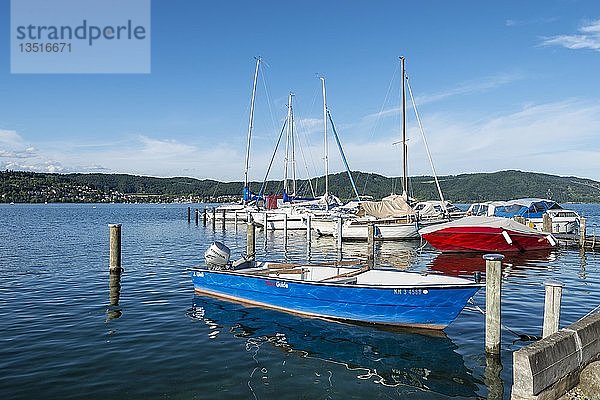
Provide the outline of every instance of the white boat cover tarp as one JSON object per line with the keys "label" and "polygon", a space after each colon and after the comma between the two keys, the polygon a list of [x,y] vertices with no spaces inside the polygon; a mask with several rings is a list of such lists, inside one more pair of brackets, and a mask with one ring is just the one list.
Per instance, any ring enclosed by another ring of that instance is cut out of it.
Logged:
{"label": "white boat cover tarp", "polygon": [[384,198],[380,201],[371,201],[361,202],[357,215],[360,217],[367,216],[371,216],[377,218],[402,218],[407,216],[411,216],[415,214],[414,210],[411,208],[401,195],[391,195]]}
{"label": "white boat cover tarp", "polygon": [[419,232],[422,235],[438,231],[446,228],[457,227],[485,227],[502,229],[519,233],[541,235],[542,233],[525,225],[508,218],[498,217],[476,216],[468,216],[451,222],[434,225],[420,229]]}

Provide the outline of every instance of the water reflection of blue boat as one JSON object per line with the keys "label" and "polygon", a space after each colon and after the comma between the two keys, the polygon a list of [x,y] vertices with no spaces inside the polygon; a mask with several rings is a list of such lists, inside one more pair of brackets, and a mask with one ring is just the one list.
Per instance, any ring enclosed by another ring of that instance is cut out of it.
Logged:
{"label": "water reflection of blue boat", "polygon": [[191,271],[192,280],[196,292],[257,306],[266,307],[311,317],[433,329],[443,329],[455,319],[465,306],[467,302],[481,287],[473,281],[455,277],[429,275],[390,270],[304,264],[262,263],[257,266],[237,270],[223,269],[196,268]]}
{"label": "water reflection of blue boat", "polygon": [[[231,334],[247,342],[247,351],[256,351],[264,345],[273,346],[293,355],[339,365],[355,374],[356,379],[395,388],[396,396],[415,395],[415,389],[422,394],[420,398],[475,398],[482,383],[466,367],[463,357],[457,353],[457,347],[443,332],[427,330],[415,331],[399,328],[366,326],[328,322],[317,319],[302,319],[293,315],[260,308],[247,308],[235,303],[221,301],[210,297],[195,295],[188,316],[201,320],[209,325],[209,335]],[[356,393],[358,399],[365,396]],[[273,365],[281,363],[271,361]]]}

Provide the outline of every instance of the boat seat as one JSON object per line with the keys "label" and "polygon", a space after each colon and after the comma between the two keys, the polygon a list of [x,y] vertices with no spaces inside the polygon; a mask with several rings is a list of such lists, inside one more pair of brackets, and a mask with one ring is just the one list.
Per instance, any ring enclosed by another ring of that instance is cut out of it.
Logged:
{"label": "boat seat", "polygon": [[336,283],[356,283],[357,279],[357,276],[371,269],[368,265],[358,269],[333,276],[319,280],[321,282]]}

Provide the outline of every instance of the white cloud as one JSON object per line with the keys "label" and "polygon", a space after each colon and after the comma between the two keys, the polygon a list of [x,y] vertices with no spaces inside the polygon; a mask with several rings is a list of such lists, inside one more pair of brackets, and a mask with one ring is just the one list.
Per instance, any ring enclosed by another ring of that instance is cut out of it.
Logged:
{"label": "white cloud", "polygon": [[502,73],[494,75],[488,76],[477,80],[473,80],[461,83],[453,88],[440,92],[428,95],[415,97],[415,101],[418,105],[422,105],[446,99],[450,97],[468,95],[466,94],[480,93],[485,92],[516,81],[523,79],[523,75],[515,73]]}
{"label": "white cloud", "polygon": [[592,21],[584,25],[578,29],[579,34],[570,34],[560,35],[544,38],[541,44],[547,46],[560,46],[571,49],[588,49],[600,51],[600,20]]}
{"label": "white cloud", "polygon": [[178,157],[192,153],[197,149],[193,146],[187,145],[171,139],[155,139],[140,134],[139,139],[142,145],[141,151],[146,157],[165,158],[169,158]]}
{"label": "white cloud", "polygon": [[[517,73],[499,73],[478,79],[462,82],[451,88],[438,92],[415,97],[415,103],[419,106],[445,100],[452,97],[485,92],[519,80],[524,79],[524,75]],[[395,106],[383,110],[379,112],[370,114],[364,117],[366,121],[393,116],[397,116],[401,111],[400,106]],[[408,97],[408,103],[411,99]]]}
{"label": "white cloud", "polygon": [[23,146],[23,140],[21,136],[17,132],[13,130],[4,130],[0,129],[0,146],[6,147],[7,146],[13,147],[18,146]]}
{"label": "white cloud", "polygon": [[524,20],[507,19],[504,24],[508,27],[520,26],[533,25],[538,25],[550,23],[557,21],[560,18],[556,17],[538,17],[540,18],[535,18]]}
{"label": "white cloud", "polygon": [[[421,116],[438,175],[517,169],[564,175],[573,175],[600,180],[600,102],[574,100],[524,106],[511,112],[487,117],[465,111],[459,115],[446,113],[429,113]],[[231,145],[217,138],[205,143],[183,143],[172,138],[158,138],[147,135],[138,135],[120,139],[112,146],[107,145],[86,147],[83,143],[29,143],[15,131],[0,131],[0,169],[14,169],[49,172],[114,172],[158,176],[188,176],[239,182],[243,177],[244,149],[242,144]],[[386,124],[371,138],[366,133],[365,118],[357,118],[358,122],[343,129],[342,143],[351,169],[393,176],[401,175],[401,148],[391,144],[399,139],[399,129],[395,122]],[[313,176],[323,174],[323,146],[321,140],[313,140],[313,144],[300,139],[308,166],[304,166],[300,149],[296,149],[297,170],[300,177]],[[430,175],[431,171],[419,130],[414,121],[409,121],[409,171],[411,175]],[[254,149],[251,154],[250,167],[250,180],[262,180],[270,160],[272,149]],[[343,166],[332,138],[330,144],[330,172],[343,171]],[[283,175],[282,152],[277,156],[270,178],[278,179]],[[321,121],[314,119],[312,123],[317,129]]]}

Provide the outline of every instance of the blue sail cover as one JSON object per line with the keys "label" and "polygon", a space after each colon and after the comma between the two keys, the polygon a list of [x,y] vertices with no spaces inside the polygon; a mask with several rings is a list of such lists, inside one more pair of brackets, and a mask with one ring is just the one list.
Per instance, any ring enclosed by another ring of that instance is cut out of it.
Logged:
{"label": "blue sail cover", "polygon": [[285,202],[290,203],[296,201],[309,201],[316,200],[313,198],[306,198],[294,196],[289,196],[285,190],[283,190],[282,198],[283,202]]}
{"label": "blue sail cover", "polygon": [[245,201],[249,201],[258,200],[262,199],[262,196],[253,192],[246,186],[243,191],[243,200]]}

